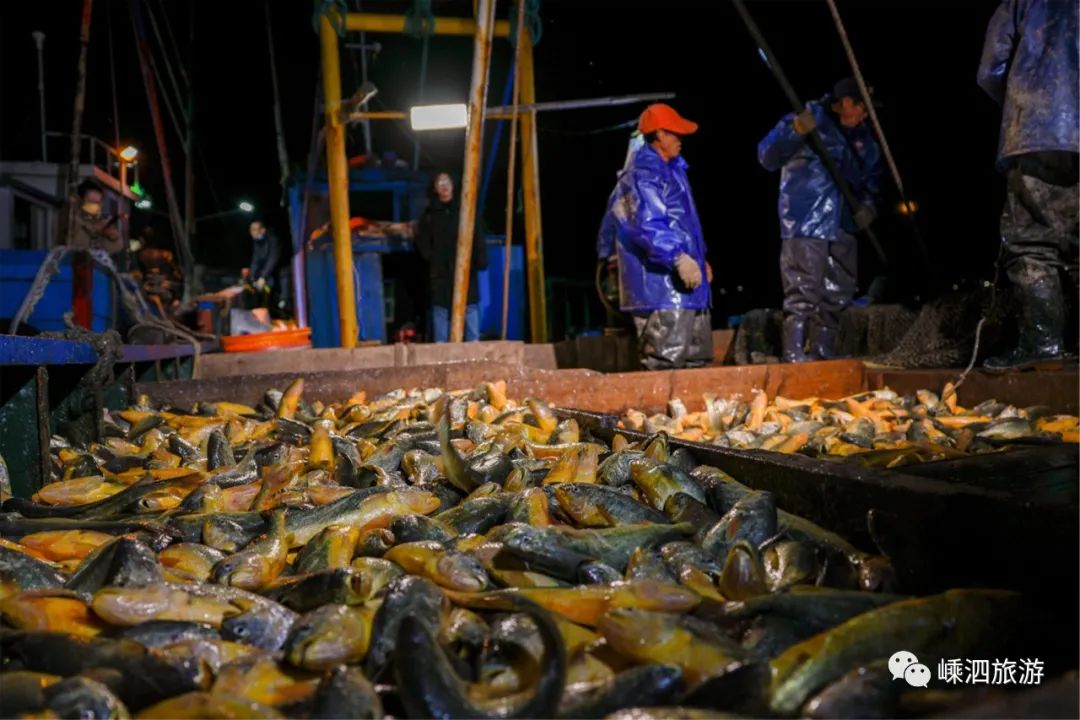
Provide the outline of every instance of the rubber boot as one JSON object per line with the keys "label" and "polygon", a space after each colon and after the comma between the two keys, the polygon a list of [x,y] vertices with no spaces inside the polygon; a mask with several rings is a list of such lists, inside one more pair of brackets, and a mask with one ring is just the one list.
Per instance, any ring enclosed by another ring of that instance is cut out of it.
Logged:
{"label": "rubber boot", "polygon": [[835,359],[841,357],[836,351],[836,342],[838,334],[837,329],[822,326],[818,326],[812,335],[810,352],[819,359],[824,360]]}
{"label": "rubber boot", "polygon": [[806,319],[796,315],[789,315],[784,318],[782,332],[782,346],[783,362],[796,363],[806,362],[812,359],[805,353],[806,329]]}
{"label": "rubber boot", "polygon": [[1025,287],[1018,287],[1019,313],[1019,339],[1017,347],[1002,355],[989,358],[983,363],[987,370],[1001,372],[1041,367],[1051,368],[1060,365],[1067,357],[1064,342],[1064,333],[1066,310],[1060,279],[1057,275],[1045,275]]}

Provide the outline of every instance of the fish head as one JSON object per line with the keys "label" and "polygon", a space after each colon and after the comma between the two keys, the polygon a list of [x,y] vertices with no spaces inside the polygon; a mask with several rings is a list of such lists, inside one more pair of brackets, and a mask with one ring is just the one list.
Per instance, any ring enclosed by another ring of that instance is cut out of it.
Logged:
{"label": "fish head", "polygon": [[252,602],[245,599],[237,599],[232,602],[237,609],[235,614],[225,617],[221,625],[221,636],[224,640],[236,642],[267,650],[277,650],[281,648],[297,617],[295,613],[283,607]]}
{"label": "fish head", "polygon": [[663,647],[676,641],[678,633],[677,616],[668,614],[628,608],[617,608],[608,611],[599,621],[598,629],[616,651],[635,657],[647,648]]}
{"label": "fish head", "polygon": [[478,561],[469,555],[458,553],[453,553],[441,556],[436,562],[436,568],[443,581],[454,590],[469,592],[479,592],[488,586],[488,576]]}
{"label": "fish head", "polygon": [[430,492],[412,489],[395,490],[396,499],[406,507],[409,511],[422,514],[427,514],[436,510],[441,504],[440,500]]}
{"label": "fish head", "polygon": [[701,600],[698,594],[687,588],[677,584],[642,578],[621,586],[621,590],[617,591],[613,599],[613,606],[627,605],[640,609],[675,612],[685,611],[697,606]]}
{"label": "fish head", "polygon": [[894,592],[897,584],[897,578],[895,570],[890,561],[882,556],[868,556],[859,562],[858,569],[858,580],[860,588],[865,591],[876,592]]}
{"label": "fish head", "polygon": [[254,552],[250,553],[244,553],[230,556],[216,564],[211,576],[213,581],[220,584],[249,589],[259,588],[270,579],[271,573],[270,563],[267,558]]}

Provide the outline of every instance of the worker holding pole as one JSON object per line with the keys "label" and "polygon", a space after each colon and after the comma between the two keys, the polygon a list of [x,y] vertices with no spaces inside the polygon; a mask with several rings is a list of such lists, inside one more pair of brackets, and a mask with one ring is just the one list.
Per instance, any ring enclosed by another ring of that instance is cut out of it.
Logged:
{"label": "worker holding pole", "polygon": [[[868,228],[873,220],[881,170],[881,151],[865,121],[868,113],[854,79],[840,79],[830,95],[808,103],[802,113],[788,113],[758,145],[758,160],[769,171],[781,170],[779,202],[781,241],[780,266],[784,292],[783,358],[787,363],[835,357],[840,312],[852,302],[857,286],[857,250],[854,232]],[[846,201],[824,162],[806,139],[815,128],[821,137],[825,149],[858,201],[857,207]]]}
{"label": "worker holding pole", "polygon": [[987,369],[999,371],[1021,369],[1063,359],[1066,354],[1066,327],[1076,328],[1076,321],[1067,322],[1068,306],[1063,284],[1072,285],[1068,297],[1077,299],[1077,252],[1080,206],[1077,181],[1080,174],[1080,114],[1078,110],[1078,4],[1051,0],[1004,0],[989,23],[977,79],[980,86],[1003,107],[997,167],[1006,174],[1008,193],[1000,223],[1003,265],[1018,299],[1018,345],[1006,353],[986,360]]}
{"label": "worker holding pole", "polygon": [[602,227],[598,249],[606,256],[613,247],[618,259],[620,309],[633,315],[642,367],[652,370],[702,366],[712,360],[710,269],[705,259],[706,245],[687,176],[687,163],[681,156],[682,138],[697,131],[698,125],[680,116],[671,106],[659,103],[648,106],[639,119],[638,128],[644,142],[633,149],[612,193]]}

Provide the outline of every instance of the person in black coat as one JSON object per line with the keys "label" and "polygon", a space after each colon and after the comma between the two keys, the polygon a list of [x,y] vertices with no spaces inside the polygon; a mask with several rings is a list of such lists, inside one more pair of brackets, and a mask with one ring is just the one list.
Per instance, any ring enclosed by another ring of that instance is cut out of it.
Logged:
{"label": "person in black coat", "polygon": [[[450,316],[456,260],[460,204],[455,192],[454,182],[448,173],[440,172],[435,175],[430,191],[430,203],[418,219],[414,238],[418,252],[428,264],[432,313],[433,342],[446,342],[449,338]],[[479,340],[479,321],[477,271],[487,268],[486,232],[481,218],[477,217],[470,268],[465,324],[465,341]]]}
{"label": "person in black coat", "polygon": [[290,270],[288,262],[282,262],[283,254],[281,244],[276,234],[267,228],[263,222],[256,220],[249,225],[249,232],[253,242],[252,256],[247,275],[248,279],[256,290],[267,295],[266,301],[274,310],[274,316],[285,317],[290,314]]}

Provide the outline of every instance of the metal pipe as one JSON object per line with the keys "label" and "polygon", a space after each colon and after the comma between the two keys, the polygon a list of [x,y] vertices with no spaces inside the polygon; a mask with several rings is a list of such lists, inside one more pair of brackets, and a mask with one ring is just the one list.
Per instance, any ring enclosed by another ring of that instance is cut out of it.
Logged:
{"label": "metal pipe", "polygon": [[41,143],[42,161],[47,163],[46,120],[45,91],[43,63],[43,45],[46,35],[40,31],[34,31],[32,35],[37,48],[38,76],[38,84],[40,108],[41,134]]}
{"label": "metal pipe", "polygon": [[521,112],[540,112],[545,111],[583,109],[598,107],[609,107],[671,99],[676,97],[675,93],[652,93],[621,96],[614,96],[595,98],[537,103],[516,104],[509,106],[499,106],[488,108],[488,118],[495,118],[512,113],[516,111]]}
{"label": "metal pipe", "polygon": [[[797,95],[777,61],[760,30],[745,6],[743,0],[731,0],[765,59],[767,65],[777,81],[796,115],[806,108]],[[811,147],[826,168],[844,199],[849,205],[853,212],[859,207],[860,203],[829,154],[819,133],[816,128],[806,135]],[[887,266],[888,262],[883,250],[871,228],[866,226],[863,230],[882,264]]]}
{"label": "metal pipe", "polygon": [[[420,73],[418,85],[417,100],[418,105],[423,102],[423,98],[425,91],[430,40],[429,36],[425,35],[422,40],[422,48],[420,66]],[[421,133],[413,132],[413,152],[412,169],[416,173],[419,169],[421,150]]]}
{"label": "metal pipe", "polygon": [[450,341],[461,342],[464,337],[464,323],[470,277],[471,258],[475,228],[476,204],[479,188],[483,126],[489,76],[495,4],[494,0],[479,0],[475,35],[463,178],[460,200],[460,209],[451,316]]}
{"label": "metal pipe", "polygon": [[337,12],[331,8],[320,16],[319,23],[326,137],[327,166],[331,216],[330,220],[332,236],[339,318],[340,343],[343,348],[354,348],[357,342],[356,301],[353,282],[354,264],[349,219],[348,173],[346,161],[345,128],[339,116],[341,101],[340,61],[337,34],[328,15]]}
{"label": "metal pipe", "polygon": [[[347,13],[346,18],[346,31],[353,32],[396,33],[401,34],[405,32],[406,18],[402,15],[375,14],[369,13]],[[478,23],[470,18],[448,17],[436,17],[433,31],[435,35],[475,36],[478,31]],[[493,29],[489,34],[495,37],[509,37],[510,29],[508,20],[495,21]]]}
{"label": "metal pipe", "polygon": [[69,245],[74,229],[74,223],[77,189],[79,178],[81,126],[86,94],[86,70],[93,0],[83,0],[80,40],[80,50],[77,68],[77,79],[70,146],[69,174],[67,179],[69,196],[67,235]]}
{"label": "metal pipe", "polygon": [[357,111],[349,114],[345,119],[349,123],[368,120],[408,120],[408,113],[397,111]]}
{"label": "metal pipe", "polygon": [[[489,107],[485,112],[485,120],[501,120],[512,119],[515,113],[534,113],[539,112],[584,109],[598,107],[608,107],[670,99],[677,97],[674,93],[644,94],[561,101],[554,101],[542,103],[515,104]],[[363,120],[408,120],[408,113],[400,111],[360,111],[348,114],[347,121],[352,122]]]}
{"label": "metal pipe", "polygon": [[515,169],[517,145],[520,84],[521,48],[524,29],[525,0],[518,0],[515,34],[516,41],[513,69],[513,84],[511,130],[509,142],[507,180],[505,241],[504,248],[501,338],[506,341],[508,334],[508,320],[512,242],[514,219],[514,205]]}
{"label": "metal pipe", "polygon": [[[548,338],[545,278],[544,270],[540,194],[538,144],[536,110],[524,114],[521,119],[522,149],[522,185],[524,200],[526,272],[528,280],[530,339],[532,343],[545,343]],[[521,66],[522,90],[522,99],[525,104],[535,104],[535,81],[532,38],[527,32],[522,38]]]}

